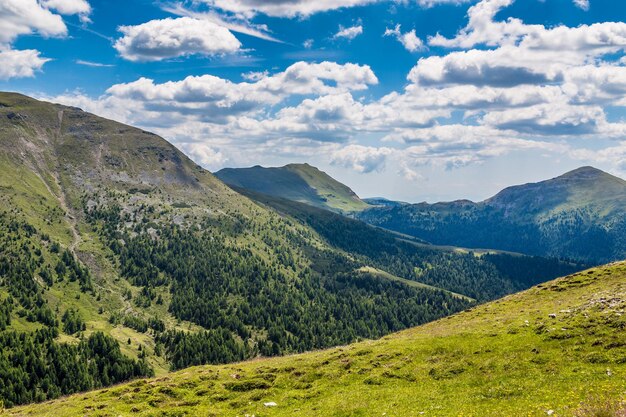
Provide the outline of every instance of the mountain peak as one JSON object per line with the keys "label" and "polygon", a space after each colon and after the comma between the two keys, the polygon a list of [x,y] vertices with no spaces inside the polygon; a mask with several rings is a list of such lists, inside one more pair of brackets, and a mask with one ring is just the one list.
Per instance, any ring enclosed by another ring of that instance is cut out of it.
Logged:
{"label": "mountain peak", "polygon": [[570,171],[560,176],[562,178],[573,178],[590,177],[611,176],[606,172],[594,167],[590,166],[583,166]]}
{"label": "mountain peak", "polygon": [[338,212],[352,212],[362,210],[368,207],[367,203],[363,202],[350,188],[334,179],[326,173],[307,163],[293,163],[280,167],[266,168],[256,167],[249,169],[223,169],[214,174],[220,179],[229,185],[255,192],[283,198]]}

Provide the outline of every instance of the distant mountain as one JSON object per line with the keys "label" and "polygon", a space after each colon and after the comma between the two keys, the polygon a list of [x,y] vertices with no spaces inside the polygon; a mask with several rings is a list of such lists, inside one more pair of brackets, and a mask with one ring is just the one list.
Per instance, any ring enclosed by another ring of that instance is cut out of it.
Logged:
{"label": "distant mountain", "polygon": [[258,166],[247,168],[226,168],[214,173],[218,178],[228,185],[256,192],[304,203],[338,212],[355,212],[363,210],[368,207],[367,203],[361,200],[350,188],[334,179],[324,172],[310,165],[306,164],[290,164],[283,167],[269,168]]}
{"label": "distant mountain", "polygon": [[379,197],[375,197],[371,198],[367,198],[361,199],[365,202],[371,206],[392,207],[396,207],[407,204],[409,203],[391,200],[385,198]]}
{"label": "distant mountain", "polygon": [[463,200],[430,204],[425,203],[372,208],[356,215],[361,219],[372,224],[417,237],[436,244],[451,245],[478,248],[491,248],[544,256],[564,257],[594,263],[600,263],[626,258],[626,181],[592,167],[582,167],[550,180],[506,188],[495,196],[479,203]]}

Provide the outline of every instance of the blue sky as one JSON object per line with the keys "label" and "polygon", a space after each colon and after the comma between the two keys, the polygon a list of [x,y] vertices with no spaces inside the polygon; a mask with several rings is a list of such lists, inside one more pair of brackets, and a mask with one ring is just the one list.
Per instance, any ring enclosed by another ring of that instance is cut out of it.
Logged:
{"label": "blue sky", "polygon": [[0,88],[70,105],[159,133],[209,170],[258,164],[269,166],[308,161],[353,187],[361,196],[381,196],[409,201],[487,198],[504,186],[552,177],[582,165],[591,165],[626,177],[626,22],[626,3],[607,0],[314,0],[158,0],[0,0]]}

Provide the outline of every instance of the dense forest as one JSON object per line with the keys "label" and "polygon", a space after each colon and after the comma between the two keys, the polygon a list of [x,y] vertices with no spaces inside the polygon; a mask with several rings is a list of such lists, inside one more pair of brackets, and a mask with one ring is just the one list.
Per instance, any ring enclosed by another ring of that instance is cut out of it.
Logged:
{"label": "dense forest", "polygon": [[[441,291],[412,287],[356,271],[361,264],[336,251],[314,247],[307,239],[285,227],[285,222],[277,219],[268,228],[243,217],[229,216],[207,218],[195,228],[164,222],[159,224],[150,218],[154,211],[146,207],[131,215],[115,205],[99,205],[87,210],[88,218],[118,256],[122,275],[132,283],[141,287],[148,303],[153,302],[156,287],[169,286],[171,294],[170,312],[177,318],[195,323],[207,329],[206,333],[194,334],[169,332],[157,336],[174,368],[205,363],[221,363],[261,355],[268,356],[301,351],[347,343],[362,338],[375,338],[391,332],[436,319],[468,307],[470,302]],[[232,243],[249,233],[262,234],[274,256],[271,261],[252,246]],[[122,226],[128,218],[144,218],[129,229]],[[288,236],[289,241],[284,243],[276,238],[280,236]],[[283,228],[278,235],[273,228]]]}
{"label": "dense forest", "polygon": [[[61,249],[59,244],[51,241],[49,236],[40,234],[31,226],[12,213],[0,212],[0,294],[3,298],[0,308],[0,400],[6,406],[50,399],[72,393],[109,385],[137,377],[152,375],[153,371],[146,363],[130,359],[122,355],[117,341],[99,331],[86,337],[81,336],[77,345],[57,342],[61,327],[66,334],[72,335],[85,331],[85,323],[76,310],[68,309],[61,316],[51,308],[45,294],[45,288],[67,281],[76,283],[85,294],[93,292],[93,286],[89,272],[71,252]],[[19,332],[6,329],[11,323],[12,313],[30,325],[32,332]]]}
{"label": "dense forest", "polygon": [[554,259],[503,253],[489,253],[478,256],[471,252],[464,253],[457,251],[426,245],[346,217],[301,203],[250,192],[243,190],[238,190],[252,198],[302,222],[318,232],[330,244],[354,255],[359,255],[362,263],[379,267],[400,277],[418,281],[469,296],[480,301],[487,301],[585,268],[585,264]]}

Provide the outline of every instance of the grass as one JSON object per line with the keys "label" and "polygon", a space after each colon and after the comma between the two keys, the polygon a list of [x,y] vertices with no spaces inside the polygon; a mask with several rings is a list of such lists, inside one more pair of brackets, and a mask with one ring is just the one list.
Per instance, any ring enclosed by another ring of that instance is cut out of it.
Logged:
{"label": "grass", "polygon": [[358,272],[366,273],[377,277],[402,283],[415,288],[421,288],[445,292],[459,298],[465,299],[469,301],[476,301],[476,300],[467,296],[426,284],[420,282],[399,277],[391,274],[387,272],[370,266],[358,268]]}
{"label": "grass", "polygon": [[5,411],[6,415],[25,416],[200,416],[373,416],[547,416],[618,416],[626,381],[626,316],[622,315],[626,307],[626,263],[619,263],[563,278],[438,321],[373,341],[293,356],[257,360],[231,365],[197,367],[147,380],[139,380],[112,388]]}

